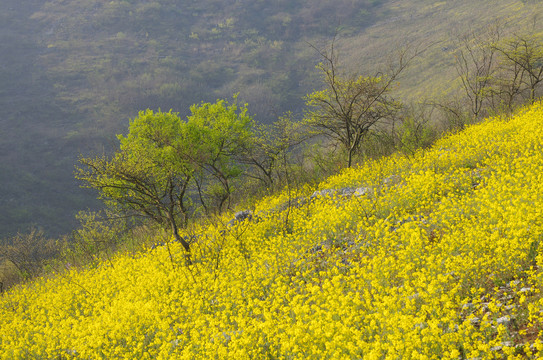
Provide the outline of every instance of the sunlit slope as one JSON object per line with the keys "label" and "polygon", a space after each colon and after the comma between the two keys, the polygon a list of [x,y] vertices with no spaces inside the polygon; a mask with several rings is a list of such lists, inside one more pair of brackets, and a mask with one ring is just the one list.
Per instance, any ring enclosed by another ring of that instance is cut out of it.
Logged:
{"label": "sunlit slope", "polygon": [[508,37],[514,34],[523,34],[539,35],[543,30],[543,24],[540,20],[543,10],[542,2],[534,1],[474,1],[452,0],[446,1],[405,0],[401,1],[388,1],[386,7],[387,16],[362,32],[344,35],[339,41],[338,47],[340,54],[345,56],[345,64],[352,70],[369,72],[373,64],[381,67],[384,60],[404,42],[412,42],[413,46],[429,47],[413,61],[400,78],[400,86],[397,90],[401,97],[416,102],[424,102],[420,99],[450,99],[451,90],[460,89],[461,85],[455,65],[455,59],[458,50],[462,47],[460,38],[472,32],[484,40],[487,31],[493,27],[496,21],[501,24],[502,38]]}
{"label": "sunlit slope", "polygon": [[181,247],[172,243],[173,264],[165,246],[135,256],[120,255],[96,268],[83,271],[74,270],[50,280],[40,280],[0,296],[0,353],[2,359],[55,358],[207,359],[212,358],[326,359],[525,358],[535,358],[543,345],[538,338],[543,304],[539,293],[543,280],[539,268],[543,259],[539,246],[543,230],[543,105],[537,105],[521,112],[512,119],[492,119],[439,141],[434,147],[411,158],[391,157],[343,173],[322,184],[318,193],[284,195],[263,200],[256,206],[254,219],[231,226],[207,225],[194,231],[200,235],[193,247],[193,265],[185,267]]}

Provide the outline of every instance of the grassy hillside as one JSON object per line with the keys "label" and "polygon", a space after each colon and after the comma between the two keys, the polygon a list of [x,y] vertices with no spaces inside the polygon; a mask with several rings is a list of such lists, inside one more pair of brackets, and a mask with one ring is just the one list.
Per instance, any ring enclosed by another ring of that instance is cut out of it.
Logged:
{"label": "grassy hillside", "polygon": [[543,30],[543,25],[540,20],[543,9],[540,2],[532,1],[503,1],[495,2],[477,1],[438,1],[411,0],[407,1],[391,1],[387,3],[388,16],[362,32],[343,38],[342,49],[346,58],[345,62],[355,69],[366,69],[372,64],[380,64],[387,52],[401,44],[409,41],[431,45],[428,49],[405,73],[399,90],[405,98],[420,101],[425,98],[433,99],[448,95],[459,85],[455,81],[458,75],[455,69],[455,56],[460,44],[458,38],[471,31],[483,36],[485,30],[496,20],[501,21],[504,36],[525,31],[536,34]]}
{"label": "grassy hillside", "polygon": [[134,254],[121,254],[93,268],[70,270],[20,286],[0,297],[0,359],[46,358],[205,359],[209,358],[354,359],[397,359],[538,358],[543,346],[541,337],[543,299],[540,293],[543,281],[540,269],[543,259],[540,244],[543,237],[543,104],[522,110],[513,119],[493,118],[439,141],[430,150],[418,152],[414,157],[391,156],[336,175],[321,184],[318,191],[287,192],[255,203],[253,220],[224,226],[228,218],[190,229],[195,237],[192,265],[186,267],[181,245],[160,246]]}

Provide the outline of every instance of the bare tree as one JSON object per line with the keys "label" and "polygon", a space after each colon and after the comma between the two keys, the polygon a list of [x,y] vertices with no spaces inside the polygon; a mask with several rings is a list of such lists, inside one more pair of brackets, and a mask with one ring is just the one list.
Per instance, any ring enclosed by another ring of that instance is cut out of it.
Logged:
{"label": "bare tree", "polygon": [[473,118],[477,119],[485,115],[485,107],[494,95],[493,82],[493,76],[496,69],[497,51],[494,45],[499,41],[502,31],[501,23],[497,22],[484,33],[478,33],[471,31],[460,38],[460,46],[455,58],[456,62],[455,67],[462,84],[462,87],[465,92],[470,104],[470,113]]}
{"label": "bare tree", "polygon": [[[524,88],[525,76],[525,70],[518,63],[505,61],[499,61],[494,81],[494,91],[500,101],[500,105],[510,112],[513,110],[515,104],[522,93]],[[500,47],[496,46],[496,50],[500,52],[504,50]]]}
{"label": "bare tree", "polygon": [[533,35],[516,35],[501,42],[494,47],[496,51],[498,51],[502,57],[503,66],[511,73],[511,77],[507,79],[507,83],[509,90],[509,96],[514,97],[522,92],[522,85],[524,85],[528,91],[528,98],[531,103],[535,101],[537,89],[543,80],[543,43],[540,38]]}
{"label": "bare tree", "polygon": [[319,54],[322,60],[317,67],[321,72],[324,89],[312,93],[306,96],[306,103],[310,109],[306,115],[306,122],[320,133],[341,144],[347,155],[346,163],[349,168],[353,165],[353,157],[360,149],[362,143],[370,131],[376,124],[385,122],[392,119],[401,106],[400,102],[391,96],[393,86],[400,74],[408,65],[412,59],[420,53],[418,50],[413,51],[408,47],[400,51],[397,55],[395,63],[389,65],[386,72],[379,72],[371,76],[365,76],[357,74],[347,74],[342,72],[337,52],[335,48],[335,37],[330,46],[322,50],[313,47]]}
{"label": "bare tree", "polygon": [[38,275],[41,271],[46,261],[58,254],[59,249],[55,241],[46,237],[43,231],[33,228],[27,234],[19,233],[10,239],[6,239],[0,243],[0,259],[6,259],[18,269],[19,274],[22,279],[29,279]]}
{"label": "bare tree", "polygon": [[272,188],[275,185],[276,181],[281,179],[281,169],[284,165],[285,160],[291,150],[305,141],[308,137],[307,131],[303,128],[303,124],[292,119],[294,115],[289,111],[272,124],[257,124],[254,129],[254,133],[253,142],[247,150],[241,161],[246,164],[250,165],[254,171],[248,171],[245,175],[258,181],[268,188]]}

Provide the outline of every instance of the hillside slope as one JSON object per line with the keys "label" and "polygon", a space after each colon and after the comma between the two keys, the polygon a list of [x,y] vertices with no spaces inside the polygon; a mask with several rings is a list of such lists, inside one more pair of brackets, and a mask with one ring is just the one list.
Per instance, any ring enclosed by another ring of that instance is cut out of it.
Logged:
{"label": "hillside slope", "polygon": [[429,150],[419,152],[412,158],[394,156],[348,170],[322,183],[319,191],[302,191],[289,199],[287,193],[261,200],[254,208],[254,220],[225,225],[227,219],[194,227],[193,265],[184,265],[183,249],[177,244],[170,244],[172,261],[165,245],[136,254],[122,254],[89,270],[72,269],[49,279],[39,279],[26,286],[17,287],[0,297],[0,359],[46,358],[168,359],[249,358],[397,359],[536,358],[543,346],[540,336],[543,302],[540,292],[543,283],[541,241],[543,237],[543,104],[522,110],[512,119],[494,118],[442,139]]}

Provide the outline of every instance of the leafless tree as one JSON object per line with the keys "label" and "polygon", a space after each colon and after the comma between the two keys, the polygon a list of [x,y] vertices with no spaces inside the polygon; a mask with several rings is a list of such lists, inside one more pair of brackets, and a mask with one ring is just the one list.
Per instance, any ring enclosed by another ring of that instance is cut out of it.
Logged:
{"label": "leafless tree", "polygon": [[474,119],[480,118],[486,115],[485,108],[494,95],[493,82],[493,76],[496,70],[497,58],[497,51],[494,45],[498,42],[502,34],[502,28],[501,23],[497,22],[484,33],[477,33],[473,30],[459,38],[460,44],[455,59],[455,67],[470,105],[469,112]]}
{"label": "leafless tree", "polygon": [[251,167],[253,171],[248,171],[245,175],[250,178],[256,179],[268,188],[274,187],[277,180],[281,180],[281,169],[284,165],[284,161],[288,156],[290,151],[297,146],[304,142],[309,136],[304,128],[302,123],[293,120],[294,115],[289,112],[279,117],[273,124],[257,124],[254,129],[254,133],[253,142],[250,148],[246,150],[245,155],[240,160]]}
{"label": "leafless tree", "polygon": [[528,98],[531,103],[535,102],[537,89],[543,81],[543,43],[540,38],[534,35],[516,35],[499,43],[493,48],[498,51],[502,58],[503,67],[508,70],[511,75],[507,78],[508,94],[510,98],[516,96],[522,92],[522,86],[524,85],[528,91]]}
{"label": "leafless tree", "polygon": [[353,165],[353,157],[360,149],[363,142],[370,131],[377,125],[392,119],[402,105],[391,95],[394,85],[400,74],[421,51],[407,47],[398,52],[394,62],[389,62],[385,71],[369,76],[357,74],[347,74],[342,71],[337,52],[334,39],[330,45],[323,49],[312,48],[318,51],[322,61],[317,67],[322,75],[323,89],[307,95],[306,102],[310,109],[306,115],[306,120],[309,125],[325,136],[342,145],[347,155],[346,163],[349,168]]}

